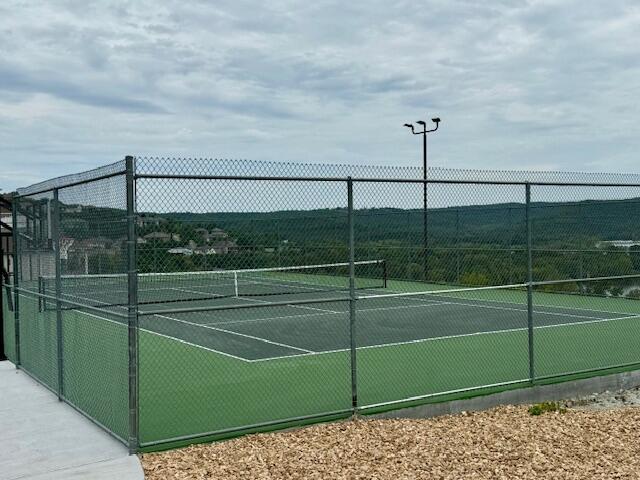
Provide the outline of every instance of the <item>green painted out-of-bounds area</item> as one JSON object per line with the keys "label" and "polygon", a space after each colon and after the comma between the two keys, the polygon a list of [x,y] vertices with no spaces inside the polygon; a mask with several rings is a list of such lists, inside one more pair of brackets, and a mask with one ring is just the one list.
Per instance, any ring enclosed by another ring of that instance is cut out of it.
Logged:
{"label": "green painted out-of-bounds area", "polygon": [[[149,449],[162,448],[161,442],[234,434],[243,428],[250,430],[262,424],[324,414],[347,415],[352,405],[352,367],[349,349],[280,356],[254,361],[146,329],[139,331],[139,412],[140,444]],[[358,346],[355,373],[359,407],[366,413],[418,403],[461,398],[482,387],[501,389],[529,383],[529,334],[526,321],[518,328],[499,328],[458,335],[446,335],[378,345]],[[535,291],[533,297],[535,308],[553,308],[562,323],[538,325],[533,315],[534,374],[538,378],[561,377],[578,373],[595,375],[605,369],[623,366],[630,369],[640,362],[640,302],[631,299],[582,296]],[[128,337],[124,318],[66,309],[62,314],[63,394],[68,401],[121,438],[128,438]],[[56,312],[40,312],[36,298],[20,295],[21,364],[30,374],[57,390]],[[441,303],[488,302],[500,312],[522,309],[526,304],[526,291],[517,289],[448,293]],[[9,358],[15,362],[15,351],[12,313],[3,299],[5,348]],[[465,322],[487,318],[491,311],[484,303],[481,308],[467,308]],[[356,316],[356,335],[367,334],[367,316]],[[396,310],[390,310],[386,319],[391,330],[398,315]],[[576,311],[588,312],[592,319],[578,318]],[[224,329],[215,327],[208,335],[223,335]],[[407,284],[389,286],[407,291]],[[339,335],[348,335],[348,324]]]}

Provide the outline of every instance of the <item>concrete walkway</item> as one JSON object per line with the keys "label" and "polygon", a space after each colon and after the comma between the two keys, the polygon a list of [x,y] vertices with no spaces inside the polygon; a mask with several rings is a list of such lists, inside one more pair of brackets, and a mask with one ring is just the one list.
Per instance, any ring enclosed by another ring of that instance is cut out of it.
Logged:
{"label": "concrete walkway", "polygon": [[0,480],[27,479],[31,480],[92,479],[140,480],[144,477],[138,457],[128,455],[126,447],[64,403],[58,401],[56,396],[26,375],[9,362],[0,362]]}

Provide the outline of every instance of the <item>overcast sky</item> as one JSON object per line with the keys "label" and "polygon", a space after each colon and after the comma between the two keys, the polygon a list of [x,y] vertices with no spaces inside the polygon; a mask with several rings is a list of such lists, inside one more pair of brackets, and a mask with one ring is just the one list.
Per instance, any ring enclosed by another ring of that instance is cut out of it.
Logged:
{"label": "overcast sky", "polygon": [[120,160],[125,154],[204,156],[299,162],[409,165],[421,163],[419,139],[408,134],[401,124],[438,115],[443,119],[440,130],[430,138],[430,161],[433,166],[496,169],[608,171],[640,172],[640,5],[636,0],[516,1],[439,0],[421,1],[243,1],[239,0],[33,1],[3,0],[0,5],[0,187],[5,191],[44,179]]}

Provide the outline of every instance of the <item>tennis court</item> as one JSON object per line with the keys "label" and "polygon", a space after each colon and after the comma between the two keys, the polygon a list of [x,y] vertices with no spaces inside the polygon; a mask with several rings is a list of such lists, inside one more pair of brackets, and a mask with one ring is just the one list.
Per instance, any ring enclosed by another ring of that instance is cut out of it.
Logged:
{"label": "tennis court", "polygon": [[[337,264],[229,271],[191,272],[168,274],[145,274],[139,288],[141,327],[151,333],[190,344],[194,347],[228,356],[246,362],[266,361],[281,358],[324,354],[350,350],[349,339],[336,336],[344,327],[349,311],[347,263]],[[416,282],[388,282],[386,278],[358,278],[357,301],[358,349],[368,349],[471,336],[526,331],[528,311],[523,287],[465,288],[455,289],[426,285]],[[533,308],[534,327],[538,329],[561,328],[636,319],[640,312],[620,310],[611,299],[544,293],[538,295],[545,299]],[[116,312],[123,307],[114,300],[123,296],[127,289],[112,290],[126,282],[126,275],[80,275],[64,277],[64,299],[108,308]],[[385,263],[381,260],[356,262],[360,270],[366,267],[370,274]],[[636,301],[627,300],[631,309]]]}
{"label": "tennis court", "polygon": [[[233,300],[233,304],[254,305],[259,302],[261,307],[232,310],[206,311],[146,315],[143,307],[140,312],[142,316],[141,327],[149,331],[190,343],[196,347],[206,349],[248,362],[266,361],[283,357],[323,354],[349,350],[349,338],[341,338],[335,334],[344,329],[345,320],[348,316],[349,303],[345,301],[264,307],[270,302],[249,297],[239,297]],[[502,300],[477,299],[478,293],[440,295],[434,294],[392,297],[383,296],[376,298],[376,294],[385,295],[384,291],[370,291],[362,292],[373,296],[360,300],[357,310],[357,321],[361,329],[358,336],[358,349],[376,348],[456,337],[527,330],[527,304]],[[534,309],[536,328],[554,328],[635,319],[637,314],[567,306],[549,306],[541,305]],[[286,302],[292,296],[283,295],[276,298],[278,302]]]}
{"label": "tennis court", "polygon": [[[153,276],[140,284],[140,295],[150,300],[171,291],[169,304],[148,303],[139,306],[141,387],[140,396],[142,445],[152,445],[156,441],[268,421],[347,409],[351,400],[349,298],[339,293],[346,284],[342,276],[273,269],[267,281],[253,277],[240,285],[248,294],[242,297],[234,281],[228,296],[211,292],[211,284],[200,279]],[[415,282],[360,278],[356,304],[357,383],[363,414],[380,406],[454,395],[469,388],[529,381],[527,307],[526,289],[520,287],[446,290],[442,287]],[[534,292],[535,375],[542,377],[617,366],[636,361],[638,350],[635,339],[640,332],[640,307],[636,300],[540,292]],[[109,317],[71,307],[64,312],[66,337],[94,335],[96,350],[107,352],[123,348],[126,325],[125,317]],[[66,364],[67,371],[86,370],[82,376],[95,375],[97,364],[108,378],[126,372],[126,356],[123,350],[120,363],[105,355],[104,362],[95,362],[95,350]],[[67,293],[66,300],[88,301],[76,291]],[[104,310],[122,314],[126,307],[111,304]],[[179,296],[190,300],[172,303]],[[126,405],[125,390],[119,400]],[[233,278],[237,272],[222,273]]]}
{"label": "tennis court", "polygon": [[[290,166],[228,161],[129,158],[92,172],[20,189],[16,206],[16,267],[13,282],[3,290],[5,314],[14,320],[3,325],[10,359],[135,451],[241,433],[453,399],[527,385],[638,368],[640,356],[640,253],[614,245],[608,238],[636,238],[629,219],[637,211],[638,179],[570,182],[564,177],[530,177],[530,173],[435,172],[428,182],[398,170],[363,170],[358,178],[331,167],[319,174],[308,165],[291,177]],[[427,212],[422,204],[428,183],[430,204]]]}

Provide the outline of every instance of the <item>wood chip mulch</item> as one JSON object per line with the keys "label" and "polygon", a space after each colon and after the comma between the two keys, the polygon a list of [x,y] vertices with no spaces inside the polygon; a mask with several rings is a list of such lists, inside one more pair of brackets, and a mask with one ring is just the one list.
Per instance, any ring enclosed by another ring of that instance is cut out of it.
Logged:
{"label": "wood chip mulch", "polygon": [[150,480],[184,479],[499,479],[640,479],[640,407],[630,407],[603,411],[589,410],[570,410],[565,413],[549,413],[539,416],[529,416],[526,407],[507,406],[485,411],[417,420],[360,420],[318,425],[291,431],[252,435],[218,443],[192,446],[167,452],[141,455],[146,478]]}

